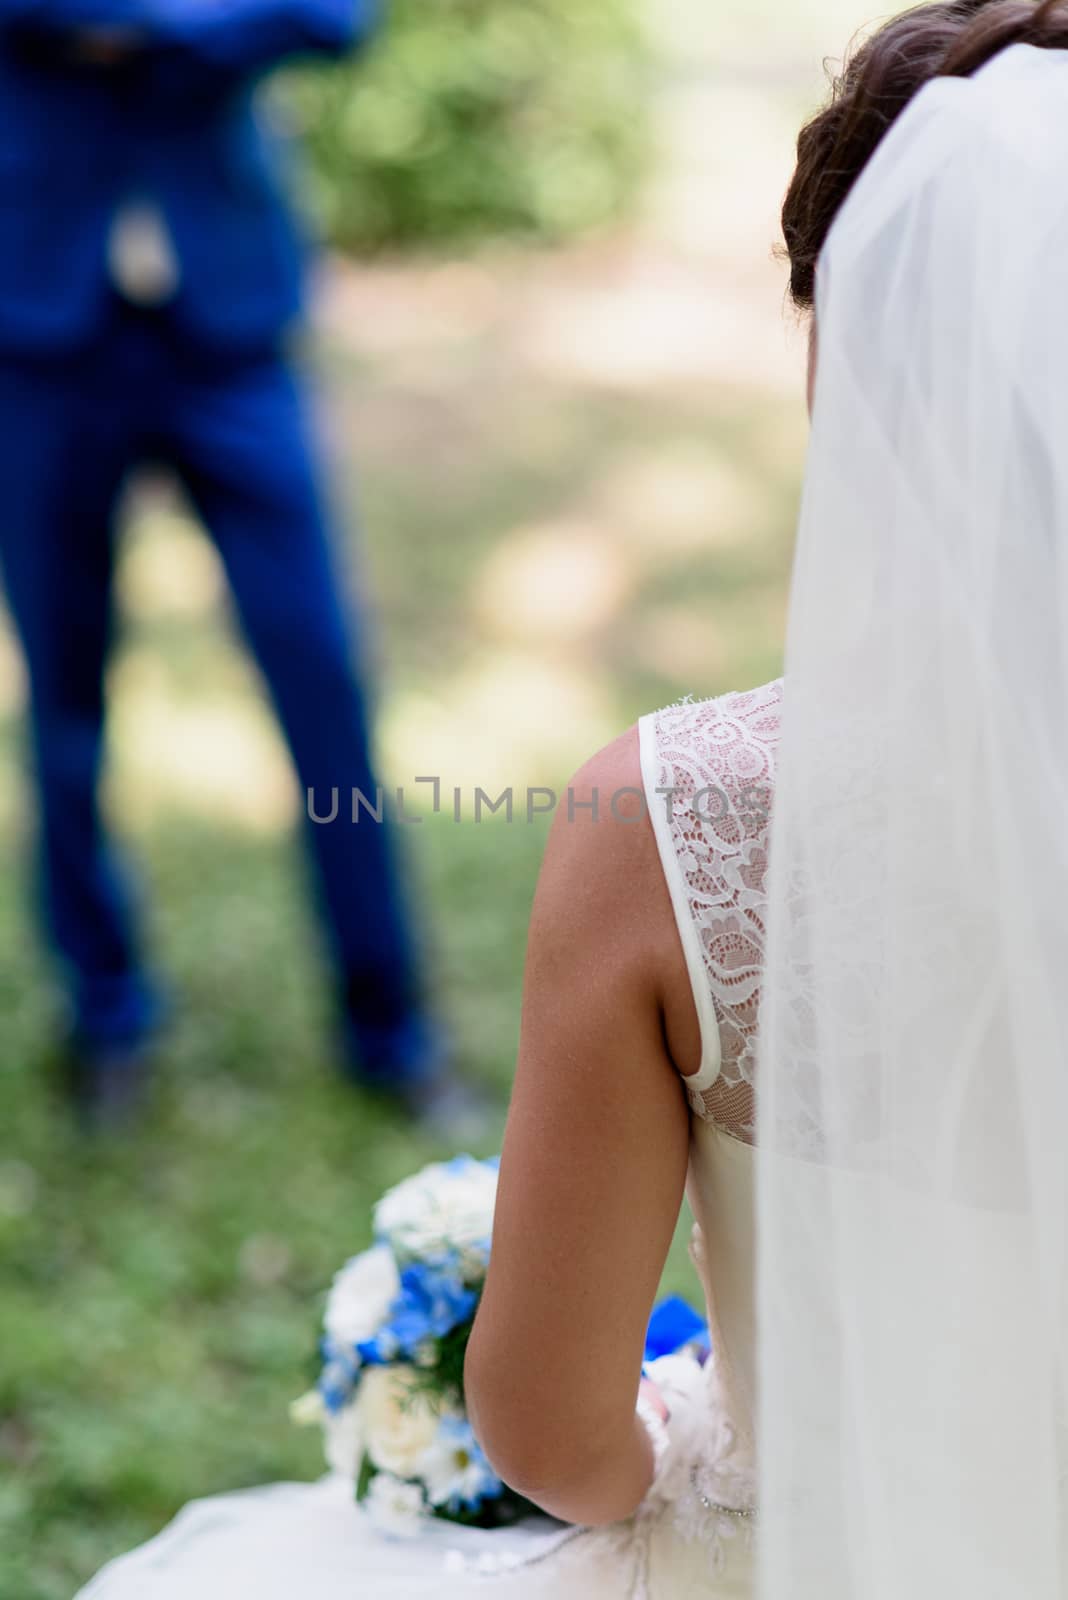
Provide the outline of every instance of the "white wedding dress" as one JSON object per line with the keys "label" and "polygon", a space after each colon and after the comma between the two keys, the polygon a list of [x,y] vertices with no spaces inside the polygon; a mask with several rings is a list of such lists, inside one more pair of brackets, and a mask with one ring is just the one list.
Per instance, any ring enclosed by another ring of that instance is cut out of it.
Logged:
{"label": "white wedding dress", "polygon": [[755,1327],[755,1181],[753,1059],[766,921],[765,883],[771,790],[778,744],[782,685],[779,681],[756,691],[670,707],[640,721],[641,762],[647,800],[694,990],[703,1038],[703,1063],[687,1084],[693,1120],[688,1198],[696,1218],[693,1253],[707,1297],[715,1355],[673,1408],[669,1464],[658,1499],[625,1524],[598,1530],[569,1529],[537,1517],[514,1529],[486,1532],[435,1522],[411,1542],[388,1541],[369,1526],[347,1479],[333,1474],[314,1484],[281,1484],[194,1502],[156,1540],[111,1564],[81,1592],[79,1600],[404,1600],[456,1600],[481,1594],[515,1600],[752,1600],[753,1578]]}

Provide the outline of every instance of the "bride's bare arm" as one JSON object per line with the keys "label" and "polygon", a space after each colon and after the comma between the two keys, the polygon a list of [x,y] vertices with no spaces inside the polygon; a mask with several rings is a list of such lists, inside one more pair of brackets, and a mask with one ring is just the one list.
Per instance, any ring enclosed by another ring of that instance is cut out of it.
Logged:
{"label": "bride's bare arm", "polygon": [[[610,798],[623,789],[641,790],[637,735],[633,729],[587,764],[574,781],[573,819],[564,800],[552,830],[531,919],[518,1070],[504,1147],[490,1273],[467,1360],[467,1397],[476,1431],[505,1481],[566,1521],[597,1524],[623,1519],[635,1510],[652,1480],[652,1450],[635,1414],[646,1326],[680,1209],[690,1135],[685,1100],[665,1039],[665,1013],[692,1011],[679,944],[651,828],[636,794],[616,802],[622,821],[613,819]],[[580,807],[598,792],[600,816]]]}

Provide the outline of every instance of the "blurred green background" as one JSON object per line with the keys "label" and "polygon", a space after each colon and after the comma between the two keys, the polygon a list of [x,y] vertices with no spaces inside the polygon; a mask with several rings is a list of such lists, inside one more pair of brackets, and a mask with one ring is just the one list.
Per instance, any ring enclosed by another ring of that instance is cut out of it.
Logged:
{"label": "blurred green background", "polygon": [[615,217],[624,209],[647,153],[645,42],[634,0],[391,0],[389,30],[365,55],[338,66],[301,72],[282,84],[274,102],[302,134],[309,159],[308,201],[332,239],[343,249],[432,246],[506,233],[555,239]]}
{"label": "blurred green background", "polygon": [[[312,350],[349,577],[371,612],[363,640],[380,688],[380,761],[391,784],[438,772],[445,786],[563,784],[576,763],[642,713],[687,692],[701,697],[777,674],[803,440],[803,340],[784,304],[784,271],[770,256],[797,123],[821,93],[821,64],[865,18],[837,0],[787,10],[763,0],[662,0],[642,15],[625,0],[454,0],[434,6],[398,0],[395,28],[365,67],[301,75],[275,90],[316,156],[310,201],[348,252],[325,263]],[[291,836],[299,801],[257,682],[232,633],[215,556],[167,484],[141,483],[131,495],[121,571],[124,638],[113,671],[109,803],[143,870],[152,940],[177,1002],[153,1114],[137,1139],[86,1148],[69,1130],[47,1072],[55,999],[25,912],[28,806],[18,759],[22,674],[8,635],[0,630],[0,883],[0,1598],[66,1600],[103,1560],[155,1532],[189,1496],[320,1471],[317,1438],[289,1428],[286,1410],[309,1378],[322,1293],[342,1259],[367,1242],[371,1201],[435,1150],[337,1081],[318,936]],[[526,919],[547,827],[435,817],[404,833],[414,912],[464,1067],[506,1099],[516,1042]],[[679,1236],[666,1287],[696,1294]]]}

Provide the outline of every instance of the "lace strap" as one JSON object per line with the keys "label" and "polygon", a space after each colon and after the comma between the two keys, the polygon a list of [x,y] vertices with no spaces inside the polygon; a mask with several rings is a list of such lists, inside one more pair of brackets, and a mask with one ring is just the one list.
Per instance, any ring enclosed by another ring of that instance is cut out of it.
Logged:
{"label": "lace strap", "polygon": [[662,758],[658,730],[658,712],[642,717],[639,722],[639,746],[642,778],[648,810],[683,949],[700,1028],[702,1055],[697,1072],[684,1079],[689,1094],[698,1096],[711,1088],[720,1072],[721,1056],[719,1025],[701,946],[699,927],[691,911],[689,887],[684,876],[675,843],[673,817],[677,797],[672,766]]}
{"label": "lace strap", "polygon": [[753,1136],[757,1018],[764,961],[767,849],[782,700],[781,679],[759,689],[700,702],[681,702],[640,720],[639,729],[643,784],[686,961],[701,1030],[702,1058],[698,1073],[684,1080],[696,1115],[749,1142]]}

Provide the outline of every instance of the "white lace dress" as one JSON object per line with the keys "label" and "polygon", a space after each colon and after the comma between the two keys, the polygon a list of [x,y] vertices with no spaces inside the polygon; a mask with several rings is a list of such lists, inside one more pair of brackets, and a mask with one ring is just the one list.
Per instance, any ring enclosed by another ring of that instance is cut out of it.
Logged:
{"label": "white lace dress", "polygon": [[705,1285],[716,1356],[674,1399],[671,1446],[657,1495],[629,1522],[607,1529],[578,1531],[537,1517],[513,1530],[485,1532],[436,1523],[412,1542],[388,1542],[370,1528],[345,1479],[331,1475],[314,1484],[281,1484],[191,1503],[157,1539],[110,1565],[80,1593],[81,1600],[451,1600],[482,1594],[494,1600],[750,1600],[753,1590],[754,1199],[753,1058],[764,939],[764,874],[782,691],[779,683],[712,701],[681,703],[641,720],[640,731],[643,783],[701,1019],[703,1060],[687,1087],[693,1115],[689,1199],[696,1218],[693,1255]]}

